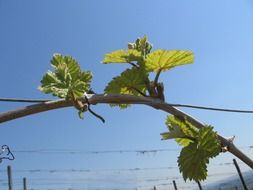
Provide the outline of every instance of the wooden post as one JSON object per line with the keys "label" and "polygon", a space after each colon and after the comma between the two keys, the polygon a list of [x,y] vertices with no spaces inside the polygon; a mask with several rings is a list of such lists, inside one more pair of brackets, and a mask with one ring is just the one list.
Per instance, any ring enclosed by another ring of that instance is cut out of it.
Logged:
{"label": "wooden post", "polygon": [[233,159],[234,164],[236,168],[241,181],[243,186],[244,190],[248,190],[248,189],[245,182],[240,170],[239,166],[236,160],[237,159]]}
{"label": "wooden post", "polygon": [[177,186],[175,180],[173,180],[174,189],[177,190]]}
{"label": "wooden post", "polygon": [[202,187],[199,181],[196,181],[200,190],[202,190]]}
{"label": "wooden post", "polygon": [[13,190],[13,186],[12,177],[11,166],[7,166],[7,170],[8,180],[8,184],[9,190]]}
{"label": "wooden post", "polygon": [[27,182],[26,178],[23,178],[23,190],[27,190]]}

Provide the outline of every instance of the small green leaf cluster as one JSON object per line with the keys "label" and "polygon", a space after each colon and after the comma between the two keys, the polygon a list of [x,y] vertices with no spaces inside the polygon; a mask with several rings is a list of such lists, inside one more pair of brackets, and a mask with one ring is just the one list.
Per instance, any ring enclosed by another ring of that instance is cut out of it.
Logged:
{"label": "small green leaf cluster", "polygon": [[[41,85],[38,89],[47,94],[49,93],[55,96],[69,100],[73,100],[75,102],[77,98],[83,96],[85,92],[87,92],[90,88],[90,84],[92,77],[91,72],[87,71],[81,71],[80,67],[77,61],[70,56],[64,56],[60,54],[54,54],[51,60],[51,65],[53,69],[52,71],[48,71],[43,77],[41,81]],[[80,105],[75,107],[79,109],[79,116],[82,117],[83,110]]]}
{"label": "small green leaf cluster", "polygon": [[207,164],[209,163],[209,159],[214,157],[219,154],[221,149],[219,140],[218,140],[216,132],[213,131],[213,127],[209,126],[199,129],[195,127],[185,119],[182,120],[174,116],[168,116],[166,122],[167,128],[168,126],[169,131],[161,134],[163,140],[171,139],[175,139],[177,143],[183,147],[180,154],[178,158],[178,163],[179,169],[183,176],[184,180],[191,180],[200,181],[206,179],[207,175]]}
{"label": "small green leaf cluster", "polygon": [[134,42],[136,43],[128,43],[128,49],[134,49],[141,53],[142,56],[145,57],[146,57],[146,55],[150,53],[152,48],[152,44],[150,44],[146,36],[142,37],[144,38],[139,38]]}
{"label": "small green leaf cluster", "polygon": [[[152,47],[151,43],[148,40],[146,36],[137,39],[134,43],[128,43],[128,49],[123,49],[114,51],[106,54],[102,62],[102,63],[106,64],[111,63],[129,63],[132,67],[124,71],[118,76],[113,78],[108,84],[104,90],[106,94],[111,94],[116,93],[133,95],[138,96],[149,96],[155,98],[159,98],[164,101],[163,86],[162,82],[158,82],[158,80],[160,73],[168,70],[176,66],[186,64],[193,63],[193,54],[191,51],[175,50],[171,50],[171,51],[159,49],[152,52],[151,53]],[[149,75],[153,72],[157,74],[154,80],[150,80]],[[128,105],[117,105],[124,109]]]}

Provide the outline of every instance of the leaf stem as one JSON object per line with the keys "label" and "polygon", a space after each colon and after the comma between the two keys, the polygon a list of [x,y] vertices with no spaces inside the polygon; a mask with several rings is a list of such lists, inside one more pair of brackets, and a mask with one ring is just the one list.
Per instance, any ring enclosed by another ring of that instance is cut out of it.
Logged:
{"label": "leaf stem", "polygon": [[157,87],[159,77],[162,70],[160,69],[157,73],[155,77],[154,84],[155,87]]}
{"label": "leaf stem", "polygon": [[132,62],[128,62],[129,64],[136,68],[139,68],[139,66]]}
{"label": "leaf stem", "polygon": [[142,92],[138,89],[134,87],[129,87],[134,90],[140,94],[145,97],[147,97],[147,95]]}

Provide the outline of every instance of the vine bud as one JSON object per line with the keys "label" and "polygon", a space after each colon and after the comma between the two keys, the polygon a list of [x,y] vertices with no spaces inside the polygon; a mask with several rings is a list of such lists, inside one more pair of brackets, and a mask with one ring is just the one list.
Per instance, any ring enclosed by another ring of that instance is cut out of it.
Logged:
{"label": "vine bud", "polygon": [[128,49],[135,49],[136,46],[135,43],[128,43]]}

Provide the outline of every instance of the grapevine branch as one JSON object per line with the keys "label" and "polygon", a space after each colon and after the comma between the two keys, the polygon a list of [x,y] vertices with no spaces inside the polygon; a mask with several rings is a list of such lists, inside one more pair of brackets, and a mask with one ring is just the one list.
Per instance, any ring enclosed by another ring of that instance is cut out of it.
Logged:
{"label": "grapevine branch", "polygon": [[[243,113],[253,113],[253,110],[249,110],[235,109],[222,108],[216,107],[211,107],[196,105],[186,104],[170,103],[166,103],[174,107],[182,107],[187,108],[198,109],[214,111],[228,112]],[[51,99],[26,99],[8,98],[0,98],[0,102],[6,102],[23,103],[41,103],[45,102],[54,101]],[[147,95],[143,93],[142,95],[141,93],[141,91],[133,87],[132,89],[135,90],[143,96],[146,97],[147,97]],[[90,92],[93,94],[96,94],[94,93]]]}
{"label": "grapevine branch", "polygon": [[[164,111],[182,119],[185,119],[196,127],[201,128],[205,127],[205,125],[196,119],[189,115],[176,108],[165,102],[157,98],[146,97],[134,96],[130,95],[112,94],[107,95],[101,94],[92,94],[85,97],[78,98],[83,102],[87,101],[91,104],[99,104],[97,103],[106,104],[140,104],[150,106],[156,109]],[[34,114],[55,109],[73,106],[72,100],[59,99],[61,100],[56,100],[32,105],[14,110],[3,113],[0,114],[0,123],[6,122],[12,120]],[[253,161],[247,156],[238,149],[230,140],[218,135],[218,138],[220,142],[222,147],[227,147],[228,151],[240,159],[246,164],[253,169]]]}

